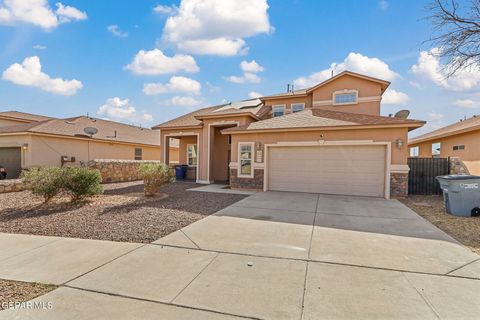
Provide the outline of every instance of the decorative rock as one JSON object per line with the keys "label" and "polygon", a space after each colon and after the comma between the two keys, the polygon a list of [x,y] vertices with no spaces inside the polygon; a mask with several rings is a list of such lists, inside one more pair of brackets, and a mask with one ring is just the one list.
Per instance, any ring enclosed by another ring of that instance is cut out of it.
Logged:
{"label": "decorative rock", "polygon": [[81,163],[81,165],[87,167],[97,169],[99,170],[102,176],[102,182],[107,183],[125,182],[132,181],[141,180],[138,170],[139,165],[145,163],[161,163],[160,161],[146,160],[121,160],[99,159],[92,160],[85,163]]}

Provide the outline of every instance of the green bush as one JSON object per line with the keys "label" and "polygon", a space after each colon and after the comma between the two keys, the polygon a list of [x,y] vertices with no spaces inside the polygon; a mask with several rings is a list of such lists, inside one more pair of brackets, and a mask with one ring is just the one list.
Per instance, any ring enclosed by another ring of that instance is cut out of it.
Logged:
{"label": "green bush", "polygon": [[158,190],[161,186],[174,181],[174,175],[172,171],[168,165],[161,163],[144,163],[139,165],[139,173],[141,177],[144,181],[144,190],[145,196],[152,196],[156,194]]}
{"label": "green bush", "polygon": [[72,201],[77,201],[89,196],[103,193],[103,189],[101,185],[102,179],[99,170],[82,167],[67,167],[62,169],[62,188],[66,191],[70,193],[72,197]]}
{"label": "green bush", "polygon": [[34,194],[43,197],[45,203],[48,203],[53,197],[59,193],[62,187],[62,170],[57,167],[45,167],[41,168],[32,168],[28,170],[24,170],[21,177],[27,190],[29,190]]}

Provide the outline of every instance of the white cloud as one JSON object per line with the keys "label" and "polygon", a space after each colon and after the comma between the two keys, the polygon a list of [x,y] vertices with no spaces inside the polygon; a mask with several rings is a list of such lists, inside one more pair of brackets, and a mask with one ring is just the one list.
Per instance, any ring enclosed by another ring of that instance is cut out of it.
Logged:
{"label": "white cloud", "polygon": [[335,74],[339,73],[346,70],[366,75],[384,80],[390,81],[398,77],[399,75],[390,69],[387,63],[377,58],[371,58],[358,53],[350,52],[342,63],[332,63],[329,68],[313,73],[306,77],[302,77],[298,78],[294,81],[295,87],[301,88],[310,87],[326,80],[330,78],[333,70]]}
{"label": "white cloud", "polygon": [[436,85],[448,90],[457,91],[465,91],[480,87],[480,66],[476,65],[469,68],[459,70],[456,74],[449,78],[447,78],[448,70],[448,66],[441,63],[438,56],[440,52],[439,48],[434,48],[429,51],[424,51],[420,52],[419,57],[416,64],[411,67],[411,72],[419,78],[425,80],[432,82]]}
{"label": "white cloud", "polygon": [[409,96],[405,93],[392,89],[389,89],[383,94],[382,99],[382,104],[401,105],[405,105],[409,100]]}
{"label": "white cloud", "polygon": [[98,115],[106,116],[107,118],[116,120],[132,122],[139,122],[143,123],[152,121],[153,119],[152,115],[145,113],[139,113],[134,106],[130,105],[129,99],[123,99],[123,100],[117,97],[107,99],[104,105],[100,106],[97,112]]}
{"label": "white cloud", "polygon": [[153,11],[160,14],[171,15],[177,12],[178,8],[177,7],[173,5],[169,6],[165,5],[158,5],[154,7]]}
{"label": "white cloud", "polygon": [[245,72],[255,73],[264,71],[264,67],[260,65],[254,60],[253,60],[249,62],[244,60],[240,64],[241,69]]}
{"label": "white cloud", "polygon": [[458,99],[453,102],[453,103],[455,106],[463,108],[479,108],[480,106],[480,101],[475,101],[471,99]]}
{"label": "white cloud", "polygon": [[61,3],[57,3],[57,9],[54,13],[47,0],[4,0],[0,5],[0,24],[10,25],[14,25],[18,23],[26,23],[35,25],[47,30],[53,29],[59,25],[59,23],[66,22],[73,20],[83,20],[87,18],[86,13],[70,6],[65,6]]}
{"label": "white cloud", "polygon": [[253,91],[252,91],[248,93],[248,97],[252,99],[262,97],[263,95],[261,93]]}
{"label": "white cloud", "polygon": [[160,49],[154,49],[150,51],[141,50],[137,53],[132,62],[125,67],[127,69],[136,74],[149,75],[158,75],[175,73],[181,71],[192,73],[198,72],[199,68],[196,63],[194,58],[192,56],[179,54],[171,57],[166,56]]}
{"label": "white cloud", "polygon": [[19,85],[36,87],[48,92],[67,96],[76,94],[77,90],[81,89],[83,86],[81,82],[75,79],[69,80],[65,80],[61,78],[52,78],[41,70],[42,68],[39,57],[35,56],[28,57],[23,60],[22,64],[14,63],[3,72],[2,79]]}
{"label": "white cloud", "polygon": [[59,2],[57,4],[56,2],[57,9],[55,12],[59,18],[60,23],[66,22],[70,22],[72,20],[83,20],[87,19],[87,15],[86,13],[81,11],[74,7],[70,6],[66,6]]}
{"label": "white cloud", "polygon": [[383,11],[386,11],[388,9],[389,5],[389,3],[385,0],[380,0],[378,4],[380,9]]}
{"label": "white cloud", "polygon": [[189,96],[175,96],[170,99],[166,101],[166,103],[171,105],[185,107],[194,107],[199,105],[203,102],[202,101]]}
{"label": "white cloud", "polygon": [[109,25],[107,28],[107,30],[113,34],[115,36],[122,38],[124,38],[128,36],[128,33],[126,32],[121,31],[118,26],[119,25]]}
{"label": "white cloud", "polygon": [[31,48],[38,50],[43,50],[47,49],[47,47],[43,45],[38,44],[36,45],[35,45]]}
{"label": "white cloud", "polygon": [[143,88],[143,92],[147,95],[156,95],[164,93],[180,93],[193,94],[197,95],[200,94],[201,88],[201,83],[195,80],[185,77],[175,76],[170,78],[169,82],[165,84],[161,83],[149,83],[145,84]]}
{"label": "white cloud", "polygon": [[271,32],[272,28],[269,21],[267,0],[182,0],[177,12],[167,19],[163,32],[162,40],[176,45],[177,49],[190,53],[229,56],[245,53],[247,49],[244,38]]}
{"label": "white cloud", "polygon": [[244,73],[243,76],[230,76],[225,78],[226,80],[231,82],[240,84],[245,83],[257,83],[261,82],[261,78],[255,73],[264,71],[264,68],[260,65],[254,60],[253,59],[250,63],[244,60],[240,63],[240,67]]}

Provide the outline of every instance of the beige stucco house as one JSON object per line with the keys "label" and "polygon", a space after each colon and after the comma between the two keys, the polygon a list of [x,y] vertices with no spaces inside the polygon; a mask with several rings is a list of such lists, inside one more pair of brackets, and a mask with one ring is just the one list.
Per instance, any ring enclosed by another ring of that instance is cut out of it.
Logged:
{"label": "beige stucco house", "polygon": [[474,116],[433,131],[416,137],[409,140],[410,155],[413,157],[457,157],[461,159],[471,174],[480,175],[480,116]]}
{"label": "beige stucco house", "polygon": [[[78,165],[82,162],[96,159],[149,160],[160,160],[159,131],[85,116],[63,119],[59,119],[12,111],[7,112],[0,112],[0,165],[6,167],[9,178],[14,178],[18,176],[22,168],[27,168],[37,166],[55,166]],[[94,128],[95,133],[91,132],[84,128]]]}
{"label": "beige stucco house", "polygon": [[390,83],[386,81],[351,72],[345,71],[311,88],[201,109],[156,126],[160,130],[161,148],[161,160],[170,162],[169,141],[173,138],[179,140],[179,162],[190,166],[189,173],[198,183],[229,182],[231,188],[246,189],[311,192],[382,197],[389,198],[406,196],[408,187],[407,142],[408,132],[423,125],[423,121],[380,116],[381,98]]}

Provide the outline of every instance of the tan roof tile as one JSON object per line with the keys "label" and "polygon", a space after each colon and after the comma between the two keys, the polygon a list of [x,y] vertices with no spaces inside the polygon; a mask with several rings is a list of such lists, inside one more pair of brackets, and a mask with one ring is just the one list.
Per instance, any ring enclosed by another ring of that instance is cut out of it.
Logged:
{"label": "tan roof tile", "polygon": [[409,144],[417,143],[422,141],[426,141],[442,137],[449,136],[461,133],[468,131],[476,130],[480,130],[480,116],[474,116],[472,117],[452,124],[444,127],[422,135],[413,138],[409,140]]}
{"label": "tan roof tile", "polygon": [[10,118],[26,120],[31,121],[42,121],[50,119],[54,119],[51,117],[23,112],[15,111],[3,111],[5,112],[0,112],[0,117],[6,117]]}

